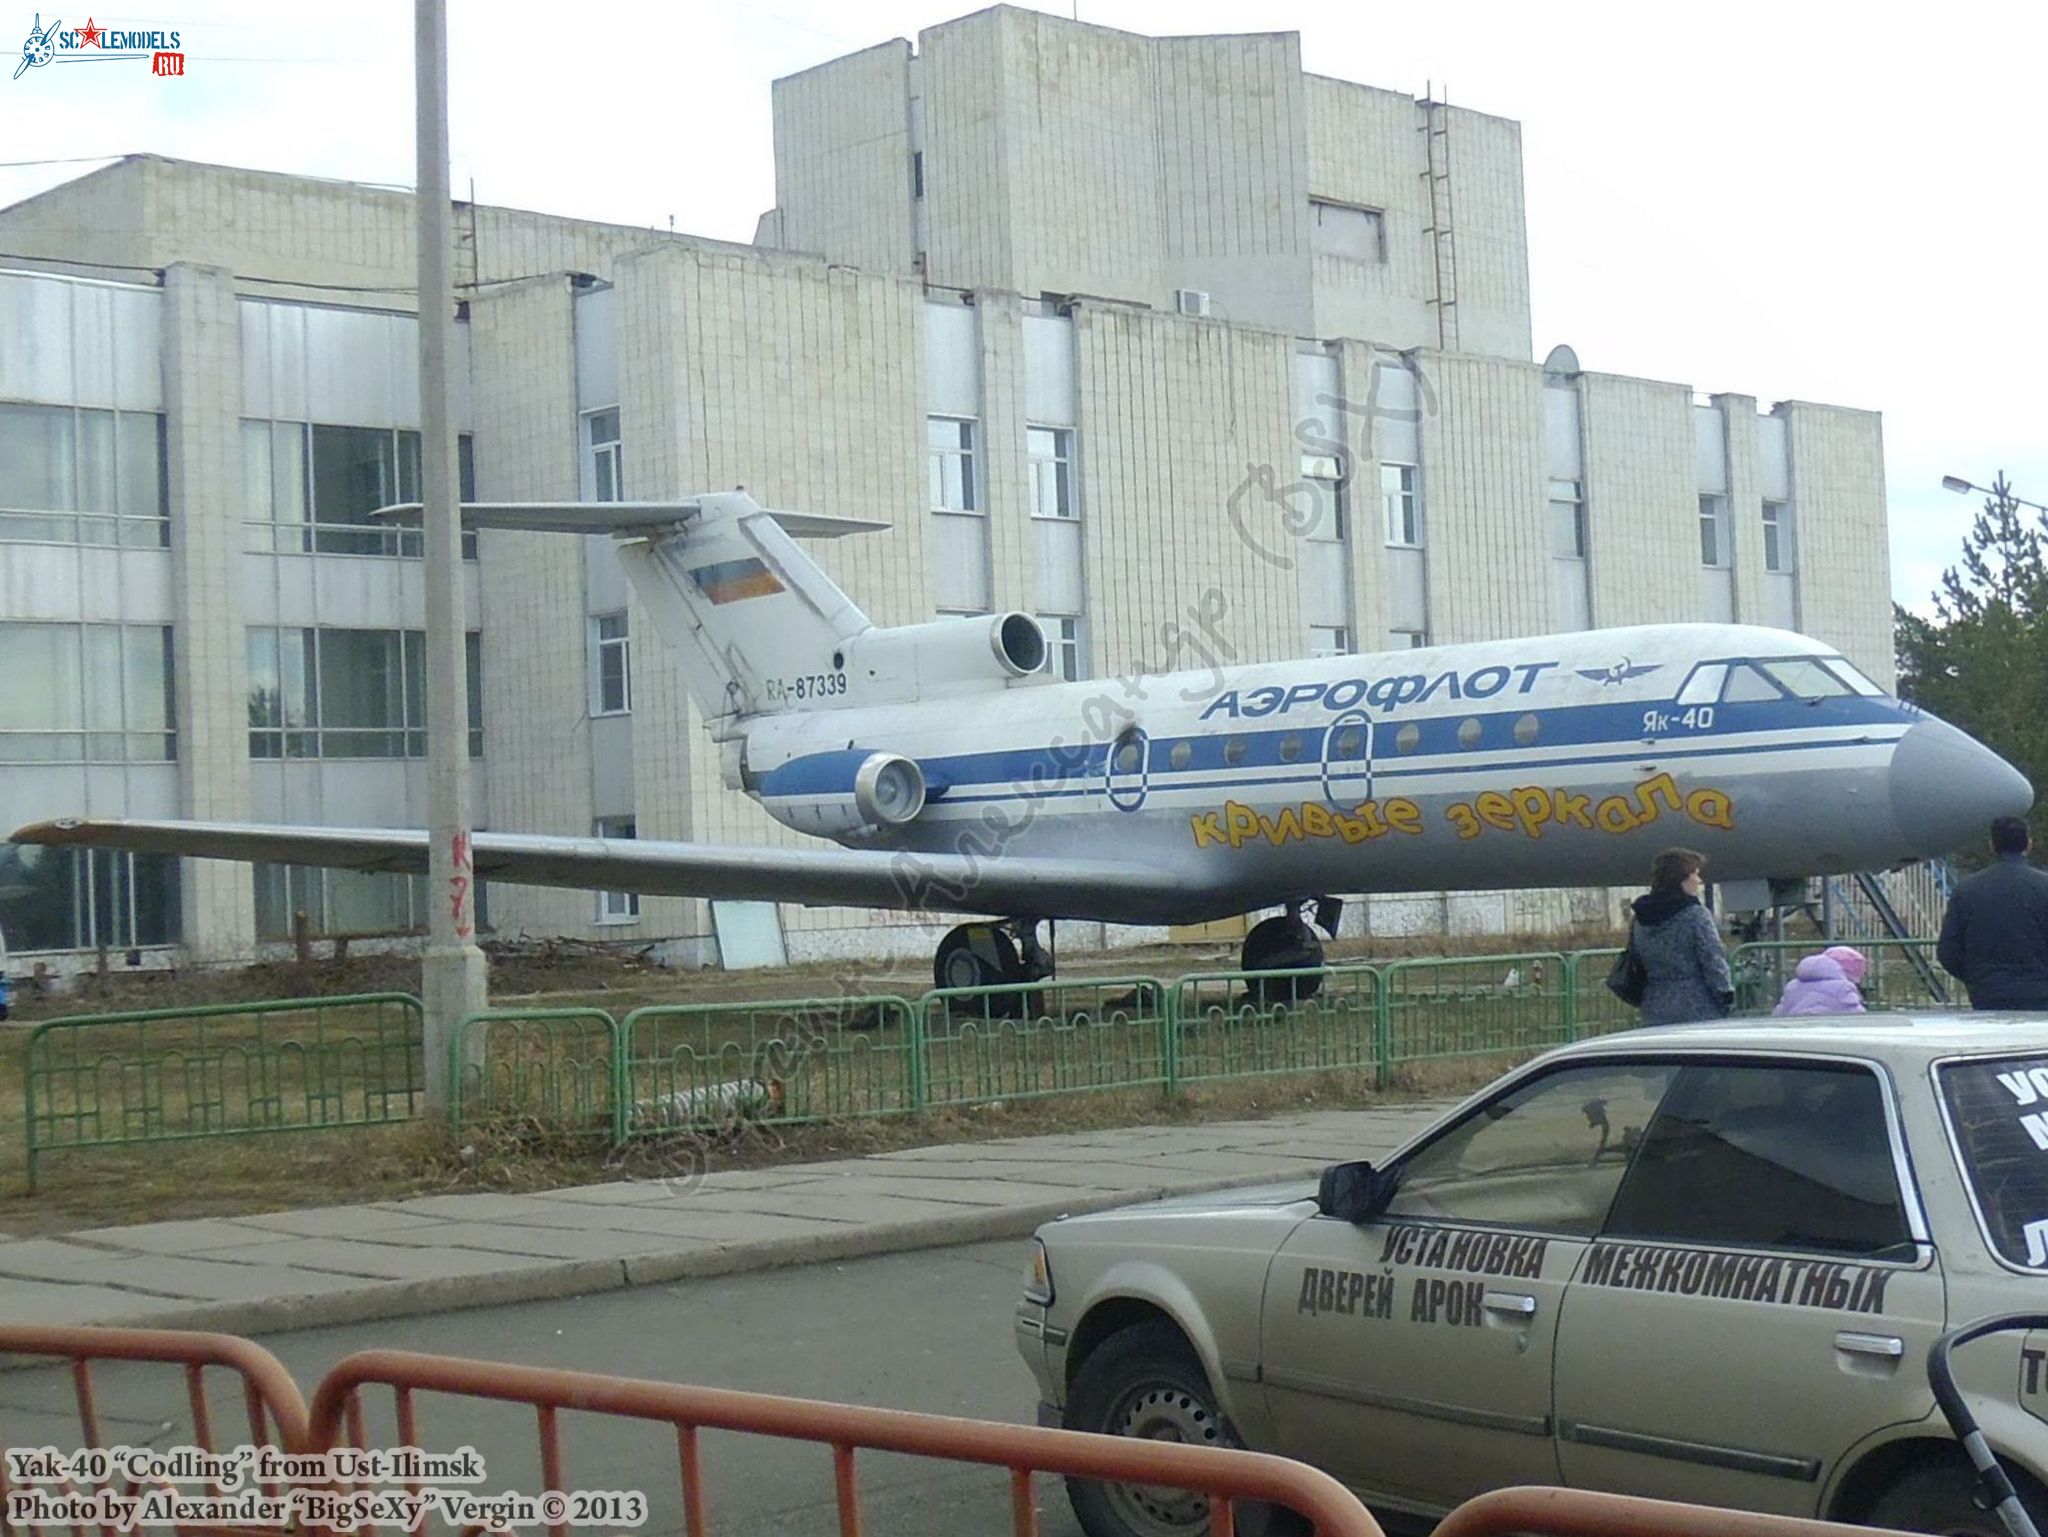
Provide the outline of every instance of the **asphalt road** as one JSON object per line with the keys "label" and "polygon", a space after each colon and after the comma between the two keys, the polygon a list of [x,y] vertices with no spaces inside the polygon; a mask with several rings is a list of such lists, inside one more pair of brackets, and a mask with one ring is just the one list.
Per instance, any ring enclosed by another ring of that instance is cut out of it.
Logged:
{"label": "asphalt road", "polygon": [[[530,1303],[383,1323],[285,1334],[262,1338],[308,1394],[332,1363],[357,1349],[390,1347],[1032,1424],[1036,1389],[1011,1340],[1027,1245],[1014,1241],[612,1292],[587,1299]],[[714,1531],[725,1537],[837,1531],[830,1454],[823,1449],[712,1433],[705,1438],[706,1482]],[[998,1471],[867,1453],[858,1462],[867,1530],[914,1537],[1009,1531],[1008,1476]],[[646,1531],[656,1537],[681,1530],[680,1491],[672,1431],[566,1414],[564,1483],[571,1488],[645,1491],[652,1511]],[[531,1410],[424,1396],[419,1405],[420,1442],[432,1452],[474,1445],[486,1462],[485,1490],[540,1487]],[[191,1442],[184,1388],[173,1370],[127,1368],[106,1370],[100,1392],[107,1441],[163,1446]],[[0,1440],[11,1446],[78,1443],[67,1374],[38,1370],[0,1374]],[[1039,1480],[1046,1537],[1080,1537],[1059,1481]],[[373,1393],[369,1444],[395,1444],[386,1394]],[[238,1404],[221,1391],[214,1395],[216,1427],[242,1425]]]}

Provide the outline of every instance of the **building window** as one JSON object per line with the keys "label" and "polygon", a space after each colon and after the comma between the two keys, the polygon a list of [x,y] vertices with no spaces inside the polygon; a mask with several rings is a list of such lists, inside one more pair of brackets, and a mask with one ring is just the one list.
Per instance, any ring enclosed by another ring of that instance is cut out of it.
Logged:
{"label": "building window", "polygon": [[[396,937],[417,933],[427,926],[426,877],[259,863],[253,867],[256,935],[260,940],[281,941],[294,938],[298,913],[305,913],[308,933],[319,936]],[[476,887],[476,906],[482,928],[483,886]]]}
{"label": "building window", "polygon": [[590,500],[610,502],[624,500],[619,408],[612,407],[588,413],[584,415],[588,482],[586,493]]}
{"label": "building window", "polygon": [[1384,463],[1380,466],[1387,544],[1406,547],[1420,547],[1424,541],[1418,490],[1418,471],[1415,465]]}
{"label": "building window", "polygon": [[1794,569],[1790,509],[1786,502],[1765,500],[1762,505],[1763,550],[1765,570],[1775,573],[1791,573]]}
{"label": "building window", "polygon": [[169,545],[165,417],[155,414],[27,404],[0,404],[0,539],[159,548]]}
{"label": "building window", "polygon": [[1347,627],[1310,625],[1309,630],[1310,656],[1314,658],[1332,657],[1348,654],[1352,650],[1350,632]]}
{"label": "building window", "polygon": [[[640,915],[640,900],[638,892],[600,891],[597,895],[597,923],[602,924],[620,924],[636,922]],[[628,840],[637,838],[636,818],[631,816],[598,818],[594,825],[594,835],[601,839]]]}
{"label": "building window", "polygon": [[0,763],[135,763],[172,761],[177,757],[173,633],[170,627],[25,622],[0,624]]}
{"label": "building window", "polygon": [[1378,264],[1385,262],[1384,217],[1380,210],[1310,198],[1312,252],[1318,255],[1329,255]]}
{"label": "building window", "polygon": [[1589,543],[1586,511],[1580,483],[1574,481],[1554,480],[1549,482],[1548,494],[1551,552],[1558,559],[1587,559]]}
{"label": "building window", "polygon": [[631,712],[630,645],[627,613],[621,611],[594,617],[592,621],[596,665],[595,672],[596,689],[592,713],[599,716],[625,714]]}
{"label": "building window", "polygon": [[[427,755],[426,643],[423,631],[251,627],[247,633],[248,703],[251,757],[261,759],[294,758],[362,759],[423,758]],[[481,637],[473,631],[465,637],[469,756],[482,755]]]}
{"label": "building window", "polygon": [[1389,649],[1420,649],[1429,644],[1427,631],[1393,629],[1388,632],[1387,641]]}
{"label": "building window", "polygon": [[924,181],[924,156],[922,151],[914,151],[912,157],[912,178],[914,199],[921,199],[925,196]]}
{"label": "building window", "polygon": [[1732,564],[1732,552],[1727,534],[1725,498],[1713,495],[1700,495],[1699,500],[1701,563],[1706,568],[1726,568]]}
{"label": "building window", "polygon": [[1041,518],[1072,519],[1079,517],[1073,470],[1073,433],[1070,429],[1027,427],[1027,442],[1030,466],[1033,515]]}
{"label": "building window", "polygon": [[1301,476],[1314,498],[1315,505],[1312,519],[1305,531],[1306,538],[1328,542],[1342,542],[1347,536],[1343,467],[1335,455],[1304,454],[1300,457]]}
{"label": "building window", "polygon": [[[260,552],[338,554],[418,558],[423,555],[423,531],[371,518],[378,508],[422,499],[419,433],[413,430],[244,419],[241,425],[245,518],[250,527],[250,549]],[[469,434],[458,437],[458,500],[475,500],[474,448]],[[463,559],[476,558],[476,533],[465,529],[461,544]]]}
{"label": "building window", "polygon": [[0,844],[0,930],[14,953],[93,950],[103,945],[112,952],[177,943],[180,936],[178,861],[172,857],[101,849],[71,849]]}
{"label": "building window", "polygon": [[1084,677],[1084,661],[1082,645],[1082,622],[1078,616],[1042,615],[1039,620],[1048,645],[1044,669],[1053,676],[1071,682]]}
{"label": "building window", "polygon": [[975,423],[973,419],[933,416],[928,419],[930,503],[933,511],[972,513],[979,511],[975,458]]}

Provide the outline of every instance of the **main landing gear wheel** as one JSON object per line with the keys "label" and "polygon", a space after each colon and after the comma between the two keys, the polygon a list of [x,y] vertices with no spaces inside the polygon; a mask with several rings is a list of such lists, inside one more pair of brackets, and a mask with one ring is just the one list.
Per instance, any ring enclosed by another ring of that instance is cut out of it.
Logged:
{"label": "main landing gear wheel", "polygon": [[[1233,1449],[1243,1444],[1221,1413],[1200,1362],[1176,1328],[1160,1319],[1118,1331],[1085,1359],[1075,1376],[1065,1423],[1069,1429]],[[1213,1524],[1208,1498],[1189,1490],[1068,1478],[1066,1484],[1075,1515],[1088,1537],[1206,1537]],[[1309,1525],[1293,1511],[1244,1501],[1234,1508],[1236,1531],[1248,1537],[1306,1537]]]}
{"label": "main landing gear wheel", "polygon": [[[934,963],[934,984],[942,990],[1011,986],[1044,980],[1053,974],[1052,958],[1038,939],[1035,920],[1015,920],[1002,924],[986,923],[961,925],[949,931],[939,946]],[[1035,1017],[1044,1011],[1044,993],[1035,991],[987,996],[973,1007],[983,1018],[1013,1018],[1025,1013]]]}
{"label": "main landing gear wheel", "polygon": [[986,923],[959,925],[947,933],[937,950],[934,965],[934,983],[940,990],[1004,985],[1027,981],[1016,944],[1000,926]]}
{"label": "main landing gear wheel", "polygon": [[[1295,913],[1265,919],[1251,929],[1242,947],[1240,969],[1246,972],[1303,970],[1323,966],[1323,947],[1310,925]],[[1323,982],[1320,975],[1247,979],[1247,988],[1257,1004],[1305,1001],[1315,996]]]}

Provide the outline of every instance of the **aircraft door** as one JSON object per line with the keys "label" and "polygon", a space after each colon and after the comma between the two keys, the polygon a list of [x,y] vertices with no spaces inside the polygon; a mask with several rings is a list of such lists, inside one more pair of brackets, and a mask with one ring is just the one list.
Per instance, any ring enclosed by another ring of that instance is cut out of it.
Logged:
{"label": "aircraft door", "polygon": [[1150,740],[1143,728],[1132,726],[1122,732],[1111,745],[1105,767],[1107,791],[1111,804],[1120,811],[1136,811],[1144,804],[1148,790]]}
{"label": "aircraft door", "polygon": [[1332,804],[1348,807],[1372,796],[1372,720],[1364,712],[1353,710],[1338,716],[1323,733],[1322,770],[1324,796]]}

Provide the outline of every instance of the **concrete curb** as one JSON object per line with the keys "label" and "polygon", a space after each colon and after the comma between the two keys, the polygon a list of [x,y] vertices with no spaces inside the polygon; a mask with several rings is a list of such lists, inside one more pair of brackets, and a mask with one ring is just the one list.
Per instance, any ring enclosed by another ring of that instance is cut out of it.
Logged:
{"label": "concrete curb", "polygon": [[[102,1326],[203,1330],[251,1335],[351,1324],[600,1293],[614,1290],[1026,1236],[1052,1219],[1162,1199],[1270,1184],[1290,1178],[1285,1172],[1271,1171],[1176,1181],[1121,1191],[1095,1191],[1059,1201],[849,1227],[847,1231],[714,1245],[701,1244],[618,1259],[526,1262],[498,1273],[369,1283],[359,1287],[246,1301],[140,1307],[133,1314],[95,1321]],[[0,1355],[0,1372],[42,1364],[30,1358]]]}

